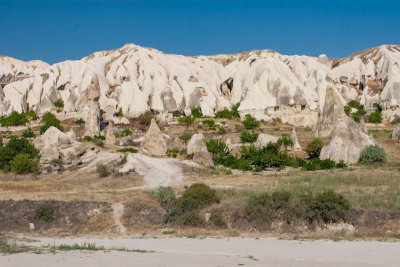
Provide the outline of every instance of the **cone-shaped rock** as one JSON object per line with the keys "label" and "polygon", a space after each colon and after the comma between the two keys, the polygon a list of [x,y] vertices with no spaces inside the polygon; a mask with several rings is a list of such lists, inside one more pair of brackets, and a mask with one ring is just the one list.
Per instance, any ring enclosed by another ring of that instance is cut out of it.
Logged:
{"label": "cone-shaped rock", "polygon": [[296,132],[295,127],[293,127],[290,135],[290,138],[293,143],[293,149],[296,151],[300,151],[301,149],[301,147],[298,141],[298,140]]}
{"label": "cone-shaped rock", "polygon": [[320,156],[321,159],[330,159],[338,162],[342,160],[346,163],[350,164],[355,163],[359,161],[360,153],[365,147],[371,145],[375,144],[374,140],[366,133],[361,130],[361,129],[353,119],[349,118],[346,114],[342,114],[338,119],[335,124],[331,134],[330,139],[327,145],[322,148]]}
{"label": "cone-shaped rock", "polygon": [[146,134],[143,139],[143,141],[141,145],[145,152],[146,152],[153,155],[165,155],[167,151],[167,146],[162,133],[157,124],[154,118],[151,121],[151,122],[150,126]]}
{"label": "cone-shaped rock", "polygon": [[314,136],[321,137],[329,137],[332,131],[339,116],[345,114],[344,110],[344,106],[342,101],[338,95],[335,88],[327,88],[326,91],[325,102],[323,108],[322,113],[319,114],[317,122],[314,127],[312,133]]}
{"label": "cone-shaped rock", "polygon": [[278,138],[274,136],[266,134],[260,133],[255,143],[255,146],[259,147],[263,147],[265,146],[269,143],[273,143],[278,141]]}
{"label": "cone-shaped rock", "polygon": [[207,167],[212,167],[214,166],[211,154],[209,153],[205,144],[204,143],[204,136],[200,133],[198,134],[194,134],[191,138],[188,144],[187,151],[188,154],[193,154],[193,161],[197,162],[198,163]]}

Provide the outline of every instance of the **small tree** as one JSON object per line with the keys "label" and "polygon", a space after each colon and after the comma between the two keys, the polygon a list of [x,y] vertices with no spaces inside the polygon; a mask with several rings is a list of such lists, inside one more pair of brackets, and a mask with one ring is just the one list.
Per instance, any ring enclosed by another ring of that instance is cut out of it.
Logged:
{"label": "small tree", "polygon": [[190,141],[191,135],[189,134],[183,134],[178,138],[181,139],[186,144],[189,139]]}
{"label": "small tree", "polygon": [[56,100],[53,104],[54,106],[58,108],[62,108],[64,107],[64,103],[63,99],[60,98]]}
{"label": "small tree", "polygon": [[42,134],[46,132],[46,130],[52,126],[56,127],[57,128],[61,131],[63,131],[63,127],[61,126],[60,122],[55,116],[55,115],[50,112],[46,112],[42,118],[42,122],[44,122],[44,124],[40,129],[40,134]]}
{"label": "small tree", "polygon": [[257,139],[259,135],[259,134],[253,131],[254,132],[252,132],[245,130],[241,132],[240,139],[242,143],[254,143]]}
{"label": "small tree", "polygon": [[30,127],[29,126],[27,130],[23,131],[22,136],[22,137],[27,138],[35,138],[36,136]]}
{"label": "small tree", "polygon": [[38,168],[38,164],[36,160],[32,159],[29,154],[18,154],[10,161],[11,169],[14,172],[18,174],[33,172],[37,171]]}
{"label": "small tree", "polygon": [[360,162],[367,165],[371,165],[374,163],[385,163],[386,161],[386,153],[384,149],[378,145],[371,145],[366,147],[361,151],[360,156]]}
{"label": "small tree", "polygon": [[243,124],[246,130],[247,129],[254,129],[258,127],[259,127],[259,123],[254,117],[249,114],[246,114],[245,119],[243,122]]}
{"label": "small tree", "polygon": [[203,115],[200,108],[198,107],[193,108],[191,109],[191,113],[194,118],[202,118],[203,116]]}
{"label": "small tree", "polygon": [[284,146],[286,151],[287,151],[288,147],[293,147],[293,142],[289,137],[287,134],[284,134],[278,141],[279,144]]}
{"label": "small tree", "polygon": [[195,119],[194,117],[190,116],[183,116],[185,117],[180,117],[178,120],[179,123],[184,124],[186,125],[186,129],[187,128],[194,123]]}
{"label": "small tree", "polygon": [[321,150],[323,147],[323,143],[321,139],[319,138],[315,138],[309,143],[305,149],[305,150],[308,155],[310,159],[317,158],[319,157]]}

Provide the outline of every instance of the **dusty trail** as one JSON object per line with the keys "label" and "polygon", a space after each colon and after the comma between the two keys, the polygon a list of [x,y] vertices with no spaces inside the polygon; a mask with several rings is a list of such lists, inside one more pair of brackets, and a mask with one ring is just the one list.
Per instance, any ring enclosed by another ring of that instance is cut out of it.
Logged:
{"label": "dusty trail", "polygon": [[342,241],[338,242],[322,240],[312,241],[281,240],[269,238],[254,239],[250,238],[194,239],[180,238],[136,239],[52,239],[42,238],[39,242],[26,244],[39,246],[48,245],[72,244],[94,243],[98,246],[103,246],[107,248],[122,248],[147,250],[141,253],[112,251],[107,253],[101,252],[81,252],[77,251],[61,252],[54,254],[19,254],[0,256],[0,266],[30,266],[34,267],[46,265],[51,266],[72,266],[76,264],[80,266],[132,266],[133,262],[135,266],[236,266],[240,265],[251,266],[359,266],[400,266],[400,242],[356,241]]}

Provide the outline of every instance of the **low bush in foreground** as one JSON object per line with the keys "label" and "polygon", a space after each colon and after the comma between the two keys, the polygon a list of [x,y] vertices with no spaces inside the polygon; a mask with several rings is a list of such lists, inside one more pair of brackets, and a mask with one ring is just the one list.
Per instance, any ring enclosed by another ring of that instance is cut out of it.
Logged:
{"label": "low bush in foreground", "polygon": [[335,161],[328,159],[326,159],[322,160],[318,158],[315,158],[305,163],[304,167],[303,165],[303,170],[309,171],[322,170],[338,168],[343,168],[341,169],[347,168],[347,165],[342,161],[338,163],[335,162]]}
{"label": "low bush in foreground", "polygon": [[371,145],[366,147],[361,151],[360,156],[360,161],[362,164],[371,165],[375,163],[385,163],[387,159],[385,150],[381,147],[378,145]]}
{"label": "low bush in foreground", "polygon": [[30,155],[28,154],[17,154],[10,162],[11,170],[16,173],[19,174],[34,172],[38,171],[38,163],[36,159],[32,159]]}
{"label": "low bush in foreground", "polygon": [[295,197],[290,192],[284,191],[276,191],[271,194],[265,193],[254,194],[250,196],[245,205],[244,216],[249,221],[255,221],[260,223],[277,219],[283,219],[289,223],[290,223],[296,220],[307,220],[312,223],[332,223],[342,221],[345,219],[346,212],[350,209],[350,203],[344,196],[331,190],[328,190],[314,195],[309,193],[304,195]]}
{"label": "low bush in foreground", "polygon": [[171,205],[167,207],[167,212],[164,217],[164,222],[172,222],[177,221],[184,225],[197,226],[203,222],[198,215],[198,209],[205,207],[214,203],[219,203],[220,200],[215,191],[208,186],[200,183],[197,183],[192,185],[184,191],[182,197],[175,199]]}
{"label": "low bush in foreground", "polygon": [[36,208],[34,218],[37,220],[48,222],[54,219],[54,209],[52,206],[48,205],[42,205]]}
{"label": "low bush in foreground", "polygon": [[305,151],[308,155],[310,159],[317,158],[319,158],[320,153],[323,147],[323,143],[321,139],[320,138],[316,138],[306,145]]}
{"label": "low bush in foreground", "polygon": [[137,153],[138,151],[137,149],[133,148],[125,148],[117,150],[117,152],[121,152],[123,153],[127,152],[132,153]]}
{"label": "low bush in foreground", "polygon": [[110,171],[108,169],[105,165],[101,164],[102,165],[98,165],[96,169],[97,173],[98,173],[99,177],[106,177],[110,175]]}

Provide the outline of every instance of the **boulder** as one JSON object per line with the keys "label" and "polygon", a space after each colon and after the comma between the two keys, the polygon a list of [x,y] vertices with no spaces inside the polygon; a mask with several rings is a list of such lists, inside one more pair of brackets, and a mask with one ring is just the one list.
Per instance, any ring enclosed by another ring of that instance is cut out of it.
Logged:
{"label": "boulder", "polygon": [[149,154],[156,155],[165,155],[167,152],[167,146],[162,133],[157,124],[154,118],[151,121],[151,122],[150,126],[146,134],[143,139],[143,141],[141,145],[144,151]]}
{"label": "boulder", "polygon": [[85,122],[85,135],[87,136],[91,136],[100,135],[100,110],[99,103],[96,101],[90,101],[88,107],[85,108],[85,114],[84,118]]}
{"label": "boulder", "polygon": [[365,147],[371,145],[375,144],[375,142],[372,137],[371,137],[359,127],[355,121],[347,116],[346,114],[342,115],[338,119],[334,126],[329,140],[326,146],[323,147],[320,154],[320,159],[330,159],[336,161],[336,162],[343,161],[348,164],[355,163],[359,161],[360,153]]}
{"label": "boulder", "polygon": [[298,140],[296,132],[295,127],[293,127],[290,135],[290,138],[293,143],[293,149],[296,151],[300,151],[301,149],[301,147],[298,141]]}
{"label": "boulder", "polygon": [[399,142],[400,140],[400,124],[398,124],[393,130],[392,135],[392,139],[393,139],[397,142]]}
{"label": "boulder", "polygon": [[191,138],[188,144],[187,149],[187,153],[189,154],[193,154],[193,161],[194,161],[204,166],[208,167],[212,167],[214,166],[211,154],[208,151],[206,146],[204,142],[204,136],[200,133],[198,134],[194,134]]}
{"label": "boulder", "polygon": [[[37,137],[33,142],[36,148],[40,150],[41,156],[40,160],[42,163],[49,162],[54,159],[58,158],[62,156],[61,150],[66,147],[71,146],[71,142],[70,138],[68,134],[61,132],[57,127],[51,126],[53,127],[48,128],[44,134]],[[67,154],[71,155],[71,152]]]}
{"label": "boulder", "polygon": [[116,136],[115,138],[113,124],[114,123],[110,122],[109,123],[108,127],[107,127],[105,144],[109,146],[111,146],[115,145],[116,141]]}
{"label": "boulder", "polygon": [[319,114],[317,122],[314,127],[312,132],[313,136],[320,137],[320,138],[329,137],[338,118],[340,116],[344,114],[345,115],[343,102],[338,95],[338,93],[335,88],[327,88],[326,91],[325,102],[323,108],[322,113]]}
{"label": "boulder", "polygon": [[267,145],[268,143],[272,143],[277,142],[279,138],[271,135],[260,133],[255,143],[255,146],[259,147],[263,147]]}
{"label": "boulder", "polygon": [[208,152],[207,148],[204,143],[204,137],[201,132],[198,134],[194,134],[191,138],[187,146],[187,154],[194,154],[195,152],[199,152],[203,151],[204,152]]}

